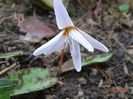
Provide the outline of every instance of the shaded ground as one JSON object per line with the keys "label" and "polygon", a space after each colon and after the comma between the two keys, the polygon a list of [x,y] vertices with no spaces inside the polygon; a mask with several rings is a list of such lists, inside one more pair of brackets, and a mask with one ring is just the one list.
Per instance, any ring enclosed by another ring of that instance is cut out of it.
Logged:
{"label": "shaded ground", "polygon": [[[106,0],[94,2],[90,2],[87,0],[86,3],[82,0],[71,0],[69,4],[70,8],[68,10],[73,19],[75,24],[81,29],[89,33],[100,41],[107,45],[111,52],[114,54],[111,60],[105,63],[92,65],[85,68],[83,68],[82,72],[78,73],[74,70],[63,74],[58,84],[51,88],[37,92],[32,93],[23,95],[16,96],[11,98],[13,99],[70,99],[132,99],[133,91],[133,67],[131,61],[133,58],[133,22],[132,24],[133,15],[132,8],[130,8],[128,13],[124,17],[120,12],[117,7],[121,4],[119,2],[115,2],[115,0],[111,1],[106,1]],[[44,38],[40,43],[30,43],[19,40],[20,35],[24,35],[24,33],[20,32],[18,27],[12,17],[14,12],[19,13],[25,14],[25,16],[32,15],[35,7],[36,9],[36,15],[40,16],[43,20],[47,22],[56,31],[56,27],[53,11],[44,10],[36,6],[32,6],[28,3],[23,2],[20,4],[16,4],[15,6],[11,3],[8,4],[0,3],[0,43],[0,52],[8,52],[13,51],[20,50],[24,51],[24,56],[5,60],[0,60],[1,70],[12,64],[16,62],[20,62],[29,56],[36,48],[48,40]],[[54,58],[59,55],[54,54],[47,57],[48,58],[41,57],[33,62],[31,62],[31,66],[42,67],[58,66],[59,59]],[[121,92],[111,89],[117,86],[123,88]],[[13,69],[5,74],[8,75],[11,73],[24,67]],[[127,67],[129,74],[124,71],[124,67]],[[66,52],[66,60],[71,56]],[[82,52],[88,53],[83,48]],[[103,81],[102,86],[98,85]],[[113,13],[109,12],[113,10]],[[124,88],[127,91],[123,91]],[[99,53],[98,51],[95,53]],[[127,15],[130,14],[130,16]],[[28,9],[27,7],[28,4]]]}

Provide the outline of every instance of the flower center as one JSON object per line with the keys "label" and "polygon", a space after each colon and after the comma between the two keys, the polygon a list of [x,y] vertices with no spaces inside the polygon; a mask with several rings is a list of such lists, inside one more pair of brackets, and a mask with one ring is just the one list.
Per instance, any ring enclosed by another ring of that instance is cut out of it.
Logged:
{"label": "flower center", "polygon": [[69,34],[71,30],[75,30],[76,29],[77,31],[77,28],[73,26],[68,27],[64,28],[64,36],[69,36]]}

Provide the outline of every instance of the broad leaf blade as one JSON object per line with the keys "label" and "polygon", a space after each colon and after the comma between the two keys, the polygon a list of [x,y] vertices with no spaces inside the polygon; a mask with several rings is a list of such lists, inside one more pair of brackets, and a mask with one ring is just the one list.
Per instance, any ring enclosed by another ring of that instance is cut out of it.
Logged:
{"label": "broad leaf blade", "polygon": [[16,86],[18,82],[17,80],[2,80],[4,79],[0,80],[0,92],[8,92],[14,89],[15,85]]}
{"label": "broad leaf blade", "polygon": [[114,54],[110,53],[104,53],[106,54],[97,55],[93,57],[89,57],[89,56],[85,58],[83,58],[82,66],[96,63],[100,63],[108,61],[112,56]]}
{"label": "broad leaf blade", "polygon": [[[109,60],[112,56],[114,54],[110,53],[107,53],[98,55],[92,57],[87,55],[87,56],[82,57],[82,66],[84,66],[92,64],[105,62]],[[69,60],[63,64],[62,68],[62,72],[66,72],[74,69],[74,67],[72,59]]]}
{"label": "broad leaf blade", "polygon": [[29,69],[24,69],[9,76],[8,79],[15,79],[19,80],[19,84],[18,85],[12,92],[12,96],[15,95],[17,95],[31,92],[40,90],[48,88],[56,84],[58,79],[56,78],[58,77],[53,77],[51,73],[48,69],[38,68],[27,68]]}
{"label": "broad leaf blade", "polygon": [[17,84],[19,82],[16,80],[12,80],[14,81],[2,79],[0,81],[0,99],[10,99],[10,94],[11,90],[13,90]]}
{"label": "broad leaf blade", "polygon": [[0,94],[0,99],[10,99],[10,92],[3,92],[1,93]]}

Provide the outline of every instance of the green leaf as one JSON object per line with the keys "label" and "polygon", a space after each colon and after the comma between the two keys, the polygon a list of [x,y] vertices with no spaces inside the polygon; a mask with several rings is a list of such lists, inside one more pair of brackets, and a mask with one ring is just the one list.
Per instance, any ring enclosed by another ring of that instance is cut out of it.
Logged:
{"label": "green leaf", "polygon": [[[104,53],[106,54],[102,54],[94,56],[93,57],[88,55],[82,57],[82,66],[84,66],[92,64],[105,62],[109,60],[112,56],[114,54],[110,53]],[[74,69],[74,67],[72,59],[69,60],[63,64],[62,68],[62,72],[66,72]]]}
{"label": "green leaf", "polygon": [[118,12],[115,8],[111,7],[108,9],[108,10],[111,16],[118,18],[117,17],[119,16]]}
{"label": "green leaf", "polygon": [[0,59],[3,58],[8,58],[13,57],[18,55],[22,55],[24,53],[21,51],[15,51],[17,52],[12,52],[4,53],[0,53]]}
{"label": "green leaf", "polygon": [[0,99],[10,99],[10,94],[11,90],[13,90],[17,84],[19,82],[15,80],[12,81],[10,80],[1,79],[0,82]]}
{"label": "green leaf", "polygon": [[123,13],[127,13],[129,9],[129,5],[127,4],[123,4],[119,6],[119,10]]}
{"label": "green leaf", "polygon": [[14,89],[15,85],[16,86],[18,82],[17,80],[6,80],[2,79],[1,81],[0,79],[0,93],[3,92],[8,92]]}
{"label": "green leaf", "polygon": [[10,99],[10,92],[3,92],[1,93],[0,94],[0,99]]}
{"label": "green leaf", "polygon": [[110,53],[104,53],[106,54],[97,55],[93,57],[88,56],[84,58],[83,59],[82,65],[84,65],[82,66],[92,64],[96,63],[100,63],[108,61],[112,56],[114,54]]}
{"label": "green leaf", "polygon": [[27,68],[29,69],[24,69],[15,73],[14,73],[7,78],[11,80],[14,79],[20,80],[19,81],[18,87],[17,85],[16,87],[12,92],[12,96],[15,95],[17,95],[31,92],[40,90],[48,88],[56,84],[58,80],[59,79],[55,76],[53,76],[49,70],[50,69],[36,68]]}

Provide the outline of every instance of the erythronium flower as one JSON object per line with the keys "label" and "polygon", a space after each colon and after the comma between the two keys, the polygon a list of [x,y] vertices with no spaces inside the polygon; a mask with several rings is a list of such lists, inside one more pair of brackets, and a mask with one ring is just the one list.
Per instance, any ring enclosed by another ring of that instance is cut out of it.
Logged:
{"label": "erythronium flower", "polygon": [[80,44],[86,48],[89,52],[93,52],[94,50],[94,48],[100,50],[104,52],[108,52],[109,51],[108,48],[98,41],[90,36],[88,34],[74,26],[74,25],[67,12],[61,0],[54,0],[54,10],[55,12],[57,25],[59,29],[62,29],[62,31],[56,36],[48,42],[43,45],[36,50],[34,51],[33,55],[36,56],[40,55],[41,54],[48,55],[60,49],[64,49],[64,48],[66,45],[70,47],[70,52],[73,60],[74,66],[77,72],[80,72],[81,70],[81,57],[80,48],[79,44]]}

